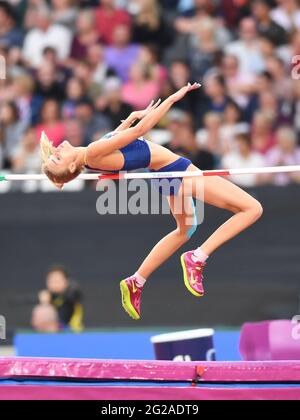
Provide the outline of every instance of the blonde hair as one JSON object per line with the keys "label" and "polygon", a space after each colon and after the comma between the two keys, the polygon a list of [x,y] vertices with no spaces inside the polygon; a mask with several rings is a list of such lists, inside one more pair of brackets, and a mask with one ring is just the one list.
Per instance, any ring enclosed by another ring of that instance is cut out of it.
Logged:
{"label": "blonde hair", "polygon": [[62,189],[65,183],[69,182],[75,179],[81,172],[80,168],[76,169],[72,174],[69,170],[64,171],[59,174],[55,174],[50,171],[47,165],[47,163],[51,155],[55,152],[55,148],[53,144],[49,139],[43,130],[40,141],[40,149],[42,164],[42,170],[49,179],[54,185],[60,189]]}
{"label": "blonde hair", "polygon": [[151,29],[156,29],[159,27],[160,21],[160,8],[158,3],[157,0],[139,0],[138,2],[142,8],[137,16],[137,21],[141,24],[148,24]]}
{"label": "blonde hair", "polygon": [[52,142],[51,142],[47,136],[44,131],[43,131],[41,135],[40,143],[41,153],[41,157],[43,165],[44,168],[44,166],[51,155],[54,153],[55,149]]}

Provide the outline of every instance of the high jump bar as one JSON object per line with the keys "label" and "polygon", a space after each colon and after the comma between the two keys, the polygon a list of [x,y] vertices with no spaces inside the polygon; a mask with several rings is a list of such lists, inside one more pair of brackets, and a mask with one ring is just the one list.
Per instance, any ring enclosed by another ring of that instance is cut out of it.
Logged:
{"label": "high jump bar", "polygon": [[[216,176],[224,176],[258,174],[270,174],[287,173],[300,172],[300,165],[293,165],[291,166],[265,167],[257,168],[213,170],[206,171],[174,172],[156,172],[134,173],[101,174],[93,173],[82,174],[78,176],[78,179],[86,181],[95,180],[105,180],[109,179],[113,180],[136,179],[154,179],[177,178],[209,177]],[[0,174],[0,181],[41,181],[49,179],[43,174]]]}

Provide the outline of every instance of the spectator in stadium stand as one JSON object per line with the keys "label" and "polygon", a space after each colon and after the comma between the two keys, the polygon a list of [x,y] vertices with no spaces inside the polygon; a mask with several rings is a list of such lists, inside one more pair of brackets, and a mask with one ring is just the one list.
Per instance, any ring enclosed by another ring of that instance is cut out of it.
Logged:
{"label": "spectator in stadium stand", "polygon": [[17,28],[16,17],[13,8],[10,4],[5,1],[0,1],[0,45],[7,48],[16,47],[22,47],[24,34],[23,36],[22,31]]}
{"label": "spectator in stadium stand", "polygon": [[111,123],[109,119],[104,115],[98,112],[95,112],[95,108],[93,102],[89,100],[82,100],[76,105],[75,114],[77,119],[81,122],[83,129],[83,145],[86,146],[92,142],[95,138],[98,133],[103,133],[111,131]]}
{"label": "spectator in stadium stand", "polygon": [[120,25],[115,27],[113,34],[113,44],[105,49],[105,58],[107,65],[115,71],[118,77],[124,82],[128,81],[129,77],[130,70],[132,66],[138,58],[140,51],[140,45],[131,43],[131,37],[130,28],[126,25]]}
{"label": "spectator in stadium stand", "polygon": [[45,47],[44,51],[43,52],[43,65],[44,63],[48,63],[51,65],[55,66],[56,72],[56,79],[61,83],[66,83],[67,79],[72,76],[72,69],[68,68],[65,61],[61,61],[58,56],[57,51],[55,48],[51,47]]}
{"label": "spectator in stadium stand", "polygon": [[167,114],[167,128],[170,134],[169,142],[165,146],[172,151],[192,160],[195,165],[199,163],[204,170],[213,168],[215,163],[214,160],[214,155],[198,146],[196,138],[196,133],[193,124],[192,115],[181,110],[175,108]]}
{"label": "spectator in stadium stand", "polygon": [[78,11],[77,7],[75,7],[76,2],[73,0],[51,0],[51,6],[53,10],[52,14],[53,16],[53,21],[55,24],[59,24],[65,26],[71,30],[73,31]]}
{"label": "spectator in stadium stand", "polygon": [[57,80],[57,73],[55,65],[48,62],[43,62],[37,70],[36,75],[36,81],[34,95],[40,99],[42,103],[46,99],[54,99],[60,102],[60,101],[64,100],[65,96],[65,90],[64,85]]}
{"label": "spectator in stadium stand", "polygon": [[144,65],[147,69],[151,77],[151,79],[159,81],[161,88],[166,81],[168,77],[168,69],[164,65],[160,63],[158,48],[153,44],[146,44],[141,47],[138,59],[138,61]]}
{"label": "spectator in stadium stand", "polygon": [[172,43],[174,34],[174,32],[167,23],[160,6],[158,0],[136,0],[134,12],[132,16],[132,39],[134,43],[145,44],[151,44],[156,45],[160,52],[165,48]]}
{"label": "spectator in stadium stand", "polygon": [[59,59],[62,60],[66,59],[70,53],[72,37],[72,31],[61,25],[53,24],[51,11],[48,9],[42,8],[38,10],[36,17],[35,27],[28,32],[25,37],[23,49],[23,57],[27,62],[30,67],[36,68],[40,66],[43,60],[43,52],[45,48],[50,46],[56,49]]}
{"label": "spectator in stadium stand", "polygon": [[74,118],[75,116],[76,105],[86,98],[86,94],[85,87],[82,81],[75,77],[71,77],[68,81],[66,88],[66,99],[63,104],[62,111],[63,118]]}
{"label": "spectator in stadium stand", "polygon": [[[169,70],[169,79],[167,83],[164,83],[161,95],[165,99],[169,94],[173,93],[181,87],[179,86],[185,85],[191,78],[191,74],[188,62],[176,59],[171,64]],[[203,104],[205,96],[202,90],[192,92],[188,97],[183,98],[183,100],[176,104],[176,108],[192,114],[195,119],[195,124],[198,128],[202,120],[199,118],[199,114],[202,116]]]}
{"label": "spectator in stadium stand", "polygon": [[271,17],[277,24],[281,26],[287,31],[291,33],[295,29],[300,30],[300,13],[299,4],[298,0],[276,0],[278,7],[271,11]]}
{"label": "spectator in stadium stand", "polygon": [[225,55],[222,60],[222,73],[224,77],[226,87],[229,95],[241,108],[245,108],[248,104],[249,98],[255,91],[256,83],[256,79],[255,75],[249,73],[245,73],[241,72],[238,59],[235,55]]}
{"label": "spectator in stadium stand", "polygon": [[21,139],[26,127],[22,121],[20,121],[18,108],[14,102],[4,102],[0,107],[0,142],[3,146],[4,164],[4,168],[11,168],[11,163],[15,149],[18,147]]}
{"label": "spectator in stadium stand", "polygon": [[57,265],[49,270],[46,277],[46,289],[39,292],[39,300],[40,304],[51,305],[57,310],[60,326],[63,328],[69,328],[74,331],[81,331],[83,327],[83,316],[82,293],[78,285],[70,280],[69,274],[64,266]]}
{"label": "spectator in stadium stand", "polygon": [[254,116],[252,127],[252,145],[254,149],[261,154],[265,154],[274,146],[275,142],[274,134],[273,129],[273,121],[269,114],[270,113],[264,113],[257,111]]}
{"label": "spectator in stadium stand", "polygon": [[39,333],[57,333],[61,330],[57,311],[53,305],[49,304],[40,304],[35,306],[32,312],[31,320],[31,324],[34,330]]}
{"label": "spectator in stadium stand", "polygon": [[263,56],[260,50],[258,32],[257,34],[256,24],[255,20],[251,17],[247,17],[242,20],[240,24],[239,39],[230,43],[226,46],[225,51],[227,55],[233,55],[237,56],[240,64],[240,68],[241,72],[245,72],[247,74],[258,74],[264,70],[265,70],[265,64]]}
{"label": "spectator in stadium stand", "polygon": [[115,74],[114,70],[108,67],[107,63],[105,62],[103,45],[97,44],[93,44],[88,47],[87,52],[87,61],[90,67],[91,71],[91,83],[98,86],[102,93],[105,88],[106,82],[108,77],[114,76]]}
{"label": "spectator in stadium stand", "polygon": [[[290,39],[288,44],[284,45],[281,47],[279,47],[274,55],[280,57],[284,62],[289,76],[291,73],[293,68],[298,68],[297,66],[298,62],[297,58],[300,54],[300,30],[296,30],[290,35]],[[293,73],[292,72],[293,78],[295,78]]]}
{"label": "spectator in stadium stand", "polygon": [[225,84],[224,76],[220,75],[212,75],[207,77],[204,81],[204,91],[207,96],[206,108],[203,112],[214,112],[223,113],[228,103],[232,102],[232,99],[228,96]]}
{"label": "spectator in stadium stand", "polygon": [[123,101],[131,105],[135,110],[144,109],[148,106],[150,102],[158,97],[160,90],[160,85],[159,81],[152,79],[150,74],[147,68],[144,64],[138,62],[131,66],[129,80],[123,85],[122,94]]}
{"label": "spectator in stadium stand", "polygon": [[252,0],[251,5],[252,13],[256,20],[257,29],[259,35],[266,37],[272,41],[276,46],[279,46],[287,43],[287,33],[284,28],[273,20],[271,14],[271,0]]}
{"label": "spectator in stadium stand", "polygon": [[233,31],[235,31],[238,24],[242,18],[248,16],[250,12],[250,8],[251,0],[222,0],[220,3],[220,11],[221,15],[224,19],[227,26]]}
{"label": "spectator in stadium stand", "polygon": [[77,17],[76,24],[76,31],[75,36],[72,43],[70,56],[72,61],[70,62],[74,65],[76,62],[76,60],[81,60],[85,58],[87,54],[87,50],[89,46],[94,44],[100,42],[100,38],[98,33],[95,27],[95,17],[93,11],[89,9],[87,9],[80,12]]}
{"label": "spectator in stadium stand", "polygon": [[222,114],[215,112],[207,112],[204,117],[204,128],[198,130],[197,135],[197,140],[198,146],[201,150],[205,150],[219,157],[224,152],[224,147],[221,141]]}
{"label": "spectator in stadium stand", "polygon": [[272,56],[267,61],[267,70],[272,78],[272,84],[269,89],[275,93],[279,99],[291,101],[292,100],[294,87],[292,78],[286,74],[286,69],[285,64],[282,59],[276,56]]}
{"label": "spectator in stadium stand", "polygon": [[[275,139],[276,143],[274,147],[268,152],[266,156],[266,160],[267,166],[279,166],[300,165],[300,148],[297,144],[297,137],[295,131],[288,126],[281,126],[276,132]],[[265,182],[272,183],[279,186],[284,186],[294,182],[300,184],[300,175],[298,171],[294,173],[289,173],[269,174],[264,177]]]}
{"label": "spectator in stadium stand", "polygon": [[14,151],[12,158],[12,168],[14,172],[19,173],[40,173],[40,155],[38,139],[34,128],[28,128],[24,134],[22,138],[18,147]]}
{"label": "spectator in stadium stand", "polygon": [[30,75],[25,73],[15,77],[12,83],[12,87],[13,97],[19,111],[19,117],[26,127],[27,127],[31,124],[34,110],[33,109],[34,104],[33,99],[34,83],[33,79]]}
{"label": "spectator in stadium stand", "polygon": [[77,147],[81,146],[83,143],[83,128],[80,122],[75,118],[69,118],[65,120],[66,139],[67,138],[69,139],[68,140],[72,146]]}
{"label": "spectator in stadium stand", "polygon": [[115,30],[118,26],[122,25],[127,26],[129,29],[131,25],[131,20],[129,15],[127,11],[115,7],[115,0],[101,0],[101,4],[96,10],[95,18],[96,18],[95,24],[100,38],[105,44],[110,45],[115,43]]}
{"label": "spectator in stadium stand", "polygon": [[243,114],[241,109],[236,103],[232,102],[226,105],[226,107],[223,115],[223,119],[220,131],[220,136],[222,147],[222,153],[228,153],[234,149],[236,136],[242,134],[246,134],[250,133],[250,124],[244,121],[242,116]]}
{"label": "spectator in stadium stand", "polygon": [[209,0],[195,0],[193,7],[182,14],[182,16],[179,16],[175,22],[175,27],[180,34],[187,35],[191,35],[191,40],[196,37],[201,45],[197,46],[206,53],[213,48],[210,46],[213,44],[214,48],[219,49],[223,48],[231,39],[231,34],[223,23],[222,19],[220,19],[220,11],[215,1]]}
{"label": "spectator in stadium stand", "polygon": [[181,143],[178,148],[173,151],[189,159],[196,165],[204,170],[209,170],[214,169],[216,162],[213,154],[207,150],[200,148],[197,143],[196,137],[196,133],[194,129],[192,124],[183,124],[180,128],[180,137]]}
{"label": "spectator in stadium stand", "polygon": [[259,104],[258,102],[259,111],[269,116],[269,117],[272,121],[273,126],[275,126],[277,122],[279,117],[278,113],[279,109],[278,105],[278,101],[277,97],[273,94],[273,92],[268,91],[264,91],[259,94]]}
{"label": "spectator in stadium stand", "polygon": [[208,18],[198,27],[190,41],[188,48],[188,61],[193,79],[198,80],[202,80],[209,70],[216,65],[222,47],[218,42],[215,35],[215,28],[214,23],[212,19]]}
{"label": "spectator in stadium stand", "polygon": [[[230,169],[243,169],[251,167],[252,168],[257,168],[265,166],[265,160],[263,156],[259,153],[252,150],[251,137],[249,134],[240,134],[234,139],[236,146],[232,151],[224,155],[221,162],[222,167]],[[241,176],[230,176],[231,181],[243,187],[253,187],[257,186],[260,182],[260,177],[255,174],[249,174]]]}
{"label": "spectator in stadium stand", "polygon": [[40,115],[40,122],[36,128],[37,137],[39,140],[43,131],[52,139],[54,145],[58,146],[65,138],[65,127],[64,123],[61,118],[61,112],[60,103],[54,99],[47,99],[44,103],[41,108]]}
{"label": "spectator in stadium stand", "polygon": [[116,77],[112,77],[107,79],[103,96],[99,101],[99,109],[110,121],[113,129],[117,128],[120,124],[120,122],[126,119],[133,111],[133,107],[127,103],[123,101],[122,96],[122,84],[120,80]]}

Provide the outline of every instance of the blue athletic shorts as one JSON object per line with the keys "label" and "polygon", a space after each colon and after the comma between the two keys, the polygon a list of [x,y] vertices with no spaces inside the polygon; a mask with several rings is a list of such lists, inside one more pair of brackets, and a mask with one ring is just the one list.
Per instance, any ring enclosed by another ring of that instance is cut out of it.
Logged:
{"label": "blue athletic shorts", "polygon": [[[158,189],[160,194],[164,196],[174,196],[178,195],[182,182],[182,178],[166,178],[162,179],[153,179],[152,184]],[[177,160],[171,164],[164,167],[156,171],[150,171],[153,172],[183,172],[187,170],[187,169],[192,163],[190,160],[182,157]]]}

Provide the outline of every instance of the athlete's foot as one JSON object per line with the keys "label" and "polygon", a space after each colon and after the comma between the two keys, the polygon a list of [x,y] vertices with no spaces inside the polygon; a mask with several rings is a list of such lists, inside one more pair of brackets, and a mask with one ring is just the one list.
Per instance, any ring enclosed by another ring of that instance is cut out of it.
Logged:
{"label": "athlete's foot", "polygon": [[203,271],[207,263],[195,262],[192,258],[194,251],[190,251],[185,253],[181,257],[181,263],[183,270],[184,282],[186,287],[193,295],[197,297],[201,297],[204,295],[203,280]]}
{"label": "athlete's foot", "polygon": [[140,314],[141,296],[143,288],[138,285],[134,276],[133,276],[121,281],[120,285],[122,297],[122,304],[125,311],[135,320],[140,320]]}

